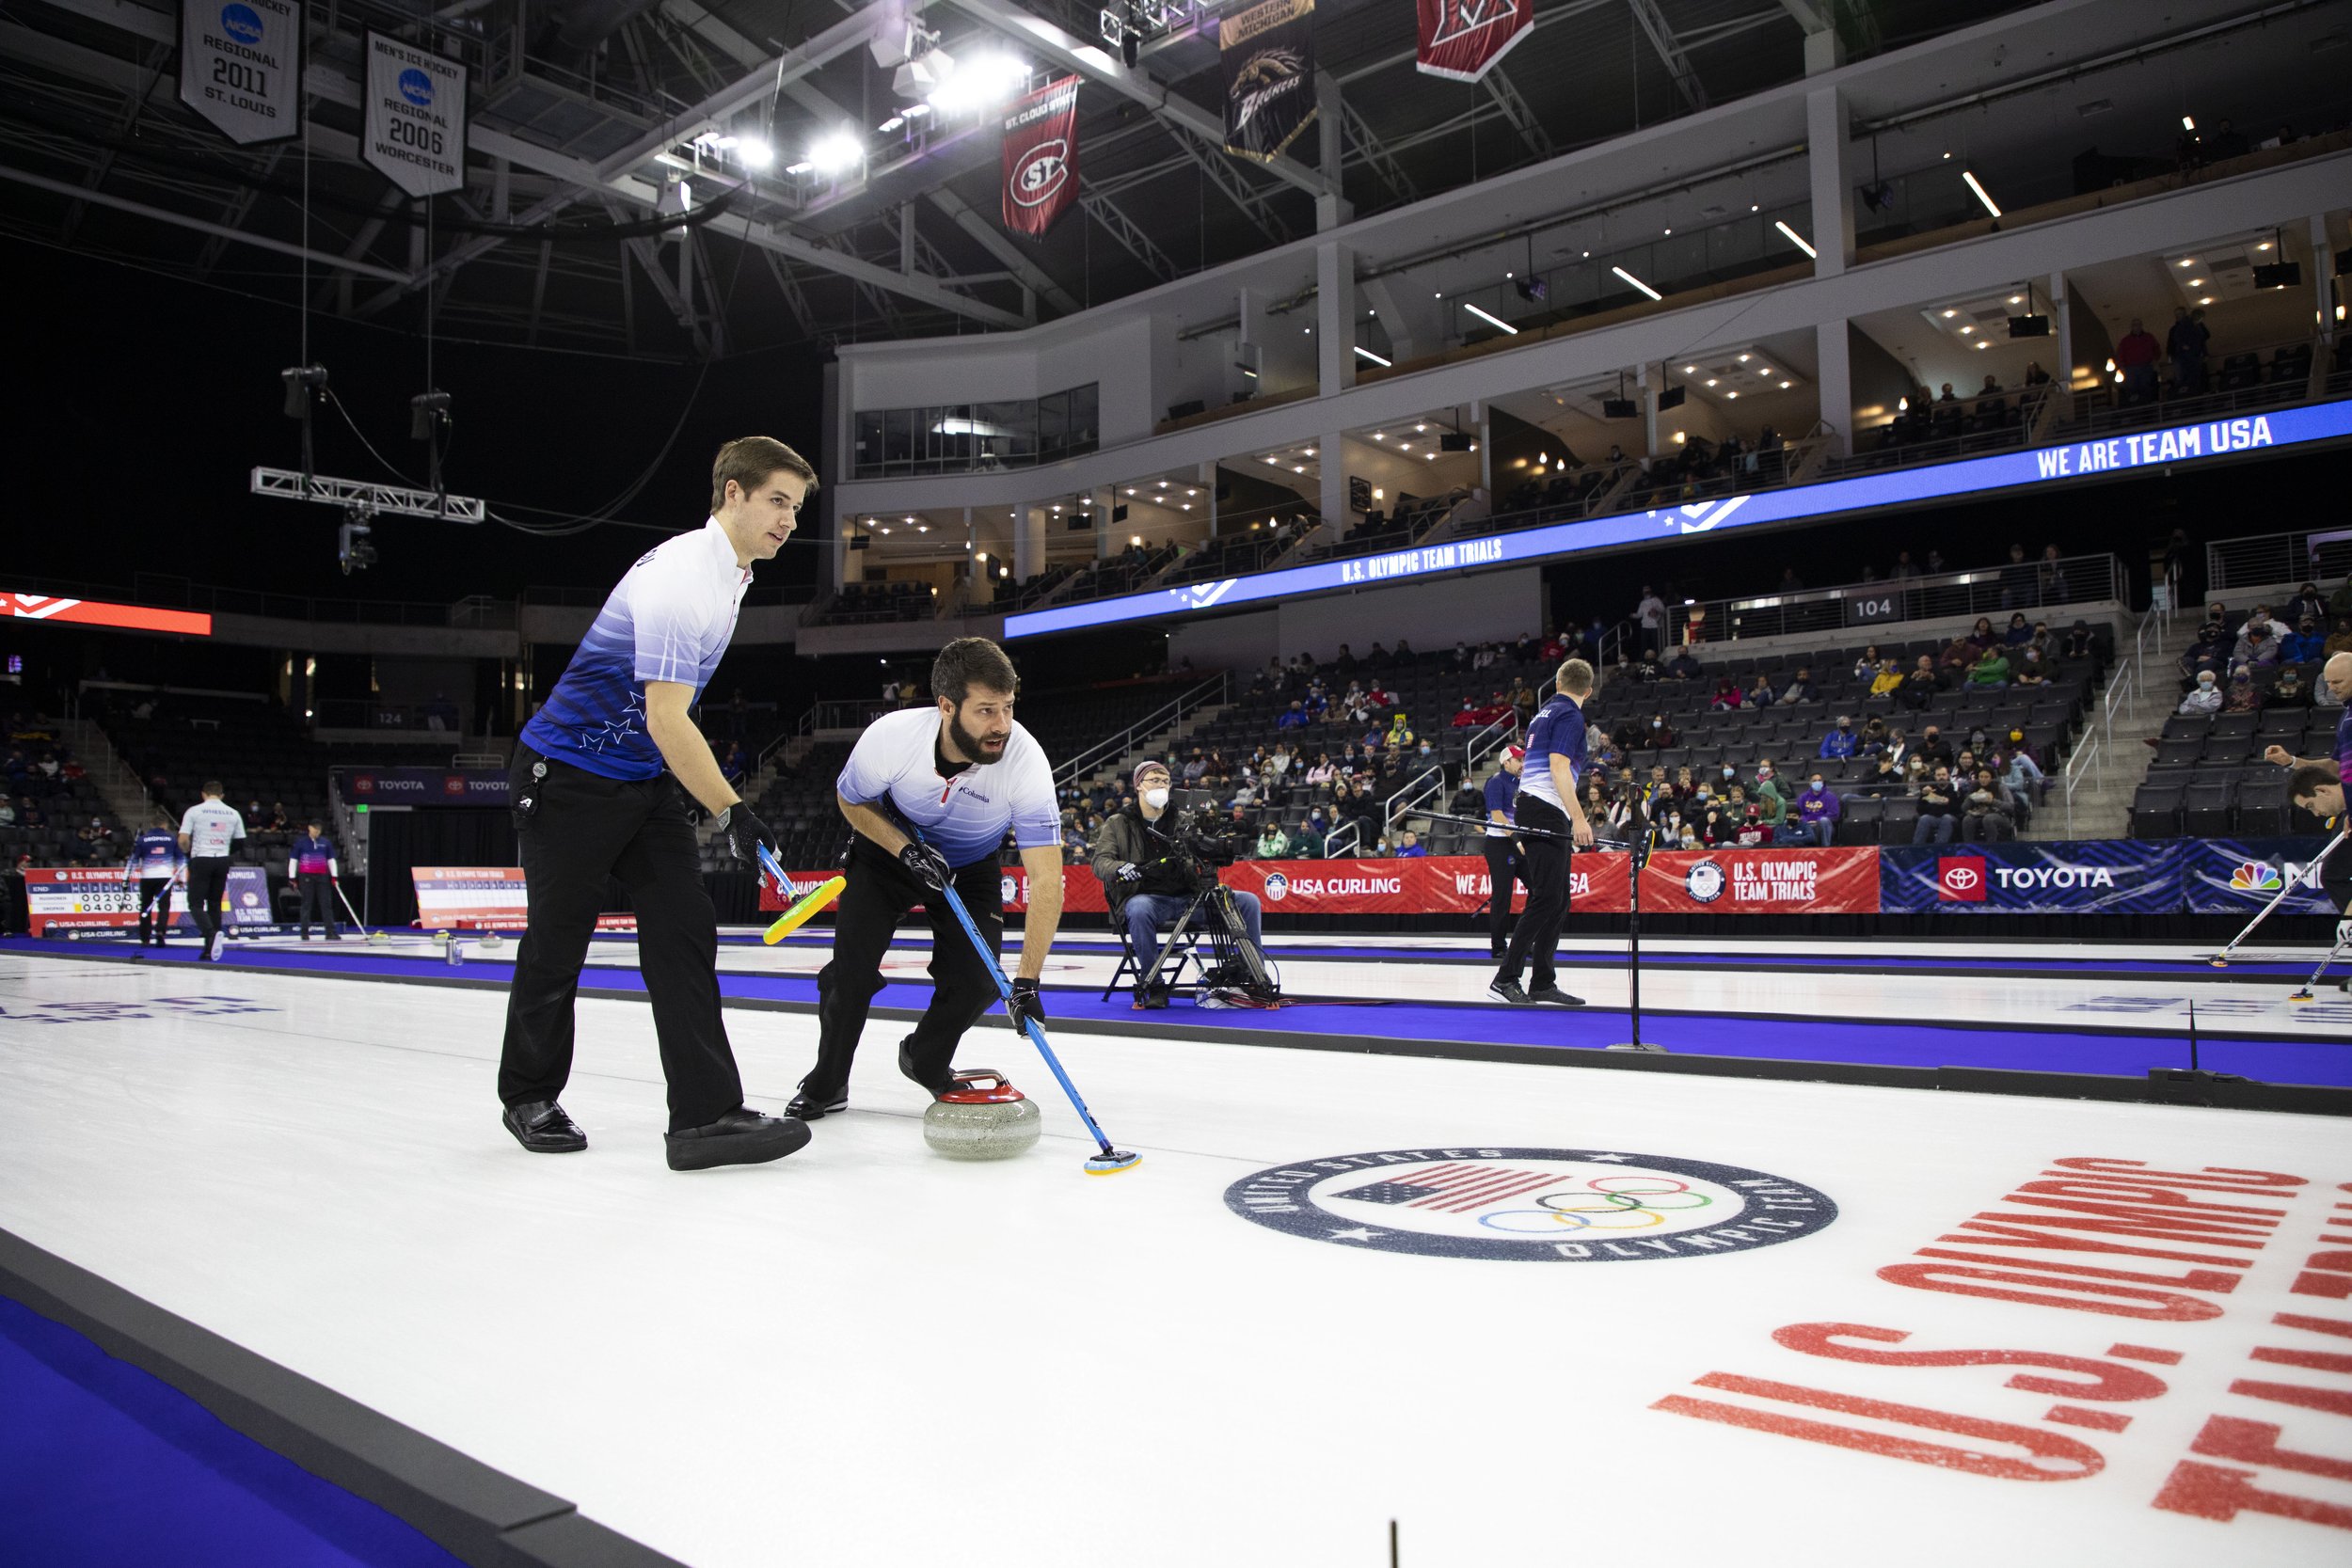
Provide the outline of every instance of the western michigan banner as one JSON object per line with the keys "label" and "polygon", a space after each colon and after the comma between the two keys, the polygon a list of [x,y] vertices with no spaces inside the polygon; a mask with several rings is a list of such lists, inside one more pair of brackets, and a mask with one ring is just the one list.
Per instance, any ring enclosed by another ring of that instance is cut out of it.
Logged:
{"label": "western michigan banner", "polygon": [[233,143],[250,145],[286,139],[299,135],[305,12],[297,0],[183,0],[180,20],[179,99]]}
{"label": "western michigan banner", "polygon": [[1007,230],[1034,237],[1043,235],[1076,200],[1078,178],[1075,140],[1079,77],[1073,75],[1052,83],[1016,102],[1004,119],[1002,218]]}
{"label": "western michigan banner", "polygon": [[363,95],[364,131],[362,148],[363,159],[413,198],[463,189],[468,131],[468,69],[462,64],[370,31],[367,37],[367,71]]}
{"label": "western michigan banner", "polygon": [[1470,82],[1479,81],[1533,26],[1533,0],[1418,0],[1417,68],[1421,72]]}
{"label": "western michigan banner", "polygon": [[1219,22],[1219,42],[1225,75],[1225,148],[1229,152],[1271,163],[1317,116],[1311,29],[1313,0],[1266,0]]}

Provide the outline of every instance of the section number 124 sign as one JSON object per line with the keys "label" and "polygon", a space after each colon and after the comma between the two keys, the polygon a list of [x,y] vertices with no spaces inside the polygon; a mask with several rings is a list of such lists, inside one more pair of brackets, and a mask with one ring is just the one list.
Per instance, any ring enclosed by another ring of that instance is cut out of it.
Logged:
{"label": "section number 124 sign", "polygon": [[368,35],[363,158],[411,198],[421,198],[463,189],[468,128],[467,110],[468,70],[463,64],[371,31]]}

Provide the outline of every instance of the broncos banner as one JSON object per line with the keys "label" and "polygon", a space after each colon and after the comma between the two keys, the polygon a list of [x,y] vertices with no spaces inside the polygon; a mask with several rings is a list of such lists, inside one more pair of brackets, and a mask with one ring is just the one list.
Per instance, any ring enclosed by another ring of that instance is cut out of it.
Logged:
{"label": "broncos banner", "polygon": [[1644,911],[1660,913],[1853,914],[1880,912],[1880,873],[1877,848],[1849,847],[1661,851],[1652,855],[1643,870],[1641,892]]}
{"label": "broncos banner", "polygon": [[[2266,906],[2287,882],[2301,875],[2327,841],[2317,837],[2243,840],[2187,840],[2183,843],[2183,877],[2189,913],[2251,915]],[[2300,887],[2280,906],[2280,914],[2333,914],[2337,911],[2319,887]],[[2352,848],[2337,851],[2345,870],[2352,870]]]}
{"label": "broncos banner", "polygon": [[2170,914],[2184,910],[2183,850],[2177,842],[2099,840],[1882,847],[1881,909],[1888,913],[2093,913]]}
{"label": "broncos banner", "polygon": [[1006,114],[1002,152],[1002,219],[1008,230],[1033,237],[1043,235],[1076,200],[1078,176],[1075,141],[1079,77],[1073,75],[1052,83],[1019,100]]}
{"label": "broncos banner", "polygon": [[1470,82],[1479,81],[1533,26],[1533,0],[1418,0],[1417,68],[1421,72]]}
{"label": "broncos banner", "polygon": [[1267,162],[1275,160],[1317,116],[1311,29],[1313,0],[1266,0],[1221,20],[1217,30],[1225,78],[1225,148],[1229,152]]}

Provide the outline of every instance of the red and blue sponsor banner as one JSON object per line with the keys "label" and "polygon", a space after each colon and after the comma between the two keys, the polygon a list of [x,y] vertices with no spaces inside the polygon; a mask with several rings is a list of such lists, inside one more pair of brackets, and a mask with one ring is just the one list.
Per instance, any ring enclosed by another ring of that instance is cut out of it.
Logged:
{"label": "red and blue sponsor banner", "polygon": [[1652,855],[1644,867],[1641,888],[1642,909],[1650,913],[1873,914],[1881,911],[1879,851],[1875,847],[1795,847],[1733,849],[1661,851]]}
{"label": "red and blue sponsor banner", "polygon": [[509,802],[509,777],[503,771],[448,769],[417,768],[339,768],[332,770],[342,799],[352,804],[430,806],[503,806]]}
{"label": "red and blue sponsor banner", "polygon": [[[2183,841],[2183,880],[2188,913],[2252,915],[2270,903],[2287,883],[2301,876],[2327,841],[2314,837],[2238,840],[2197,839]],[[2298,887],[2279,908],[2281,914],[2336,914],[2335,907],[2317,885]],[[2352,871],[2352,860],[2345,861],[2344,869]]]}
{"label": "red and blue sponsor banner", "polygon": [[1886,913],[2173,914],[2185,909],[2182,845],[2176,841],[2097,840],[1971,844],[1884,847],[1880,850],[1880,908]]}

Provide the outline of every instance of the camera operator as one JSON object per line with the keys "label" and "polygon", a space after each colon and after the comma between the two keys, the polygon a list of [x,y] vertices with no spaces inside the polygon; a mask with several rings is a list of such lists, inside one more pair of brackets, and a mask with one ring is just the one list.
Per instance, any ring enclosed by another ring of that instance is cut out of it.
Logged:
{"label": "camera operator", "polygon": [[[1229,843],[1221,836],[1188,832],[1184,818],[1168,821],[1171,775],[1164,763],[1147,759],[1134,770],[1135,801],[1105,818],[1092,843],[1092,869],[1103,883],[1114,921],[1125,927],[1139,971],[1134,1006],[1161,1009],[1167,1006],[1168,987],[1151,983],[1160,954],[1160,933],[1174,926],[1215,874],[1211,860],[1234,858]],[[1235,891],[1230,896],[1237,907],[1249,945],[1262,951],[1261,905],[1255,895]]]}

